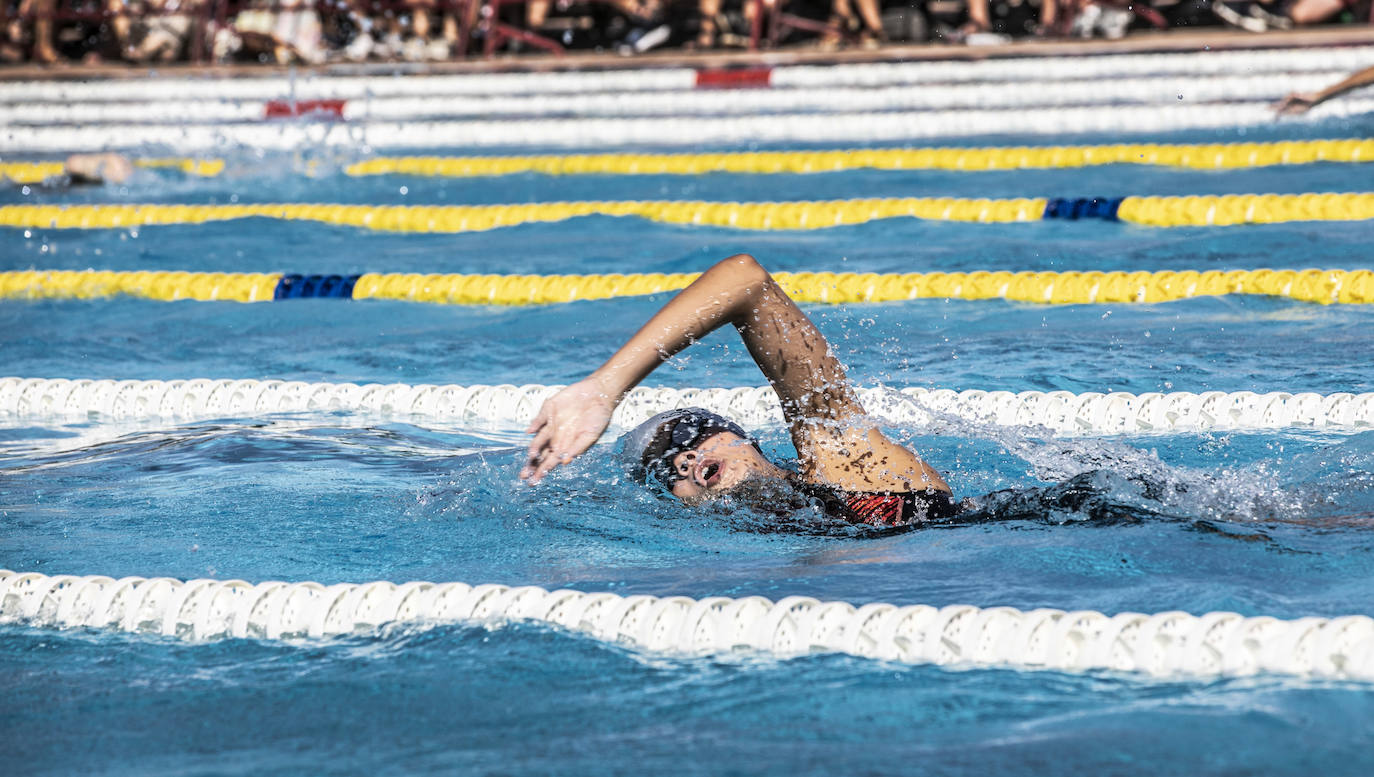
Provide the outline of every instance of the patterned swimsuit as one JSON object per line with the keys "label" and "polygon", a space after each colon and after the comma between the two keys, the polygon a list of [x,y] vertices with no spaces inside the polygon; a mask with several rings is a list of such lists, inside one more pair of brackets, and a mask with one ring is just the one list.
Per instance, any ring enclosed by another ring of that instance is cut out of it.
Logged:
{"label": "patterned swimsuit", "polygon": [[952,498],[950,493],[931,488],[914,492],[864,492],[846,491],[815,484],[800,483],[799,486],[803,492],[819,501],[827,514],[846,521],[882,527],[898,526],[916,523],[937,522],[951,518],[960,511],[960,507]]}

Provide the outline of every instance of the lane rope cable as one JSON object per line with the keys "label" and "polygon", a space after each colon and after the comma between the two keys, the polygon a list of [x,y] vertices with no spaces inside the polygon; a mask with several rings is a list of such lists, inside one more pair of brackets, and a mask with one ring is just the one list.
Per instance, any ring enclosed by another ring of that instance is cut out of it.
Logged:
{"label": "lane rope cable", "polygon": [[[980,171],[1087,167],[1115,164],[1135,164],[1197,169],[1227,169],[1320,163],[1365,163],[1374,161],[1374,139],[1340,139],[1200,144],[1134,144],[948,148],[843,149],[824,151],[790,151],[652,154],[648,153],[619,153],[527,156],[379,157],[346,165],[344,172],[348,176],[411,175],[430,177],[484,177],[531,173],[550,175],[608,174],[627,175],[697,175],[709,173],[782,174],[834,172],[854,169]],[[21,184],[36,184],[65,173],[63,161],[0,162],[0,177]],[[201,177],[216,177],[226,169],[224,159],[148,158],[133,160],[138,167],[170,168]]]}
{"label": "lane rope cable", "polygon": [[632,175],[695,175],[720,172],[754,174],[813,173],[861,169],[974,171],[1067,168],[1120,164],[1137,164],[1199,169],[1227,169],[1318,163],[1357,163],[1374,161],[1374,139],[1335,139],[1257,143],[1175,144],[1137,144],[953,148],[846,149],[829,151],[794,151],[661,154],[605,154],[469,157],[382,157],[354,163],[344,169],[348,175],[363,176],[399,174],[438,177],[484,177],[534,172],[549,175],[605,174]]}
{"label": "lane rope cable", "polygon": [[[123,295],[163,301],[177,300],[255,302],[319,298],[350,300],[378,299],[437,304],[480,305],[541,305],[645,295],[680,290],[700,276],[696,273],[525,275],[378,273],[357,274],[233,273],[171,271],[27,270],[0,272],[0,299],[95,298]],[[1001,300],[1049,305],[1155,303],[1233,294],[1272,296],[1319,304],[1374,304],[1374,270],[1257,269],[1192,271],[997,271],[898,273],[775,272],[772,276],[797,302],[827,304],[877,303],[928,299]]]}
{"label": "lane rope cable", "polygon": [[420,233],[464,233],[535,223],[559,222],[585,216],[634,216],[661,223],[753,230],[815,230],[894,218],[983,223],[1000,223],[1063,220],[1119,221],[1152,227],[1223,226],[1319,221],[1358,221],[1374,219],[1374,193],[1264,194],[993,199],[928,197],[766,202],[650,201],[579,201],[492,205],[391,206],[300,203],[189,205],[144,204],[0,205],[0,226],[21,228],[98,229],[194,224],[250,218],[303,221],[384,231]]}
{"label": "lane rope cable", "polygon": [[817,653],[837,653],[904,663],[1075,672],[1101,670],[1199,678],[1263,673],[1365,681],[1374,680],[1374,618],[1362,615],[1281,619],[1216,611],[1197,616],[1178,611],[1150,614],[1038,609],[1025,612],[1008,607],[853,604],[796,596],[781,599],[629,595],[484,584],[410,582],[399,585],[389,582],[323,584],[229,580],[53,575],[0,570],[0,622],[59,628],[98,628],[198,641],[236,638],[294,640],[376,633],[383,625],[465,623],[494,627],[509,622],[538,622],[637,650],[693,656],[744,652],[789,657]]}
{"label": "lane rope cable", "polygon": [[[492,425],[528,425],[544,401],[562,386],[357,384],[243,379],[135,380],[52,379],[0,377],[0,420],[180,420],[259,416],[277,413],[354,413],[387,417],[416,417]],[[920,428],[945,417],[1001,426],[1040,427],[1062,437],[1220,430],[1315,428],[1360,430],[1374,427],[1374,393],[1203,392],[1127,393],[953,390],[912,387],[858,389],[865,410],[887,423]],[[629,428],[666,409],[700,406],[753,428],[776,427],[784,422],[776,392],[767,386],[728,388],[636,388],[630,392],[612,417],[616,427]]]}

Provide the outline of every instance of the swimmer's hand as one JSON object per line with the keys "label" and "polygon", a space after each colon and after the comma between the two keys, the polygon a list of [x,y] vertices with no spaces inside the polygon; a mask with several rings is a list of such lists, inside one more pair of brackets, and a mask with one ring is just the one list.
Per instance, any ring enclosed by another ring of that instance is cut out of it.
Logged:
{"label": "swimmer's hand", "polygon": [[590,448],[597,441],[608,426],[617,403],[613,397],[606,393],[594,378],[587,378],[562,390],[545,401],[526,432],[536,435],[529,446],[527,460],[518,476],[532,485],[538,483],[555,467],[570,461]]}
{"label": "swimmer's hand", "polygon": [[1300,115],[1305,113],[1313,107],[1319,100],[1318,96],[1313,93],[1305,93],[1295,92],[1287,95],[1273,106],[1274,110],[1281,115]]}

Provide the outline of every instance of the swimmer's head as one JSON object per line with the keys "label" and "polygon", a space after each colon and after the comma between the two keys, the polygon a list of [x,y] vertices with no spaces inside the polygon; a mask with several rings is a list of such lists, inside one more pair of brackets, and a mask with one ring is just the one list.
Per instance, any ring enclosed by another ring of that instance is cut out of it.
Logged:
{"label": "swimmer's head", "polygon": [[621,452],[630,475],[639,481],[660,487],[689,504],[723,493],[746,481],[759,478],[780,477],[786,474],[766,459],[757,445],[738,424],[701,408],[685,408],[659,413],[622,437]]}

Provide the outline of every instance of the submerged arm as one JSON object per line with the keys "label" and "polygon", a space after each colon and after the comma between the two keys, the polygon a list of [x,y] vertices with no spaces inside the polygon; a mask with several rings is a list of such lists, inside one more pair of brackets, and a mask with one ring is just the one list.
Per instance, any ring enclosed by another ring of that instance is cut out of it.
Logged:
{"label": "submerged arm", "polygon": [[866,416],[840,362],[833,356],[823,335],[752,256],[738,255],[716,264],[664,306],[628,342],[590,376],[547,401],[527,431],[535,434],[522,477],[537,482],[550,470],[587,450],[607,427],[613,410],[628,392],[659,365],[695,341],[727,323],[734,325],[758,366],[778,394],[797,450],[803,478],[845,488],[870,490],[947,489],[937,474],[909,451],[887,439]]}

